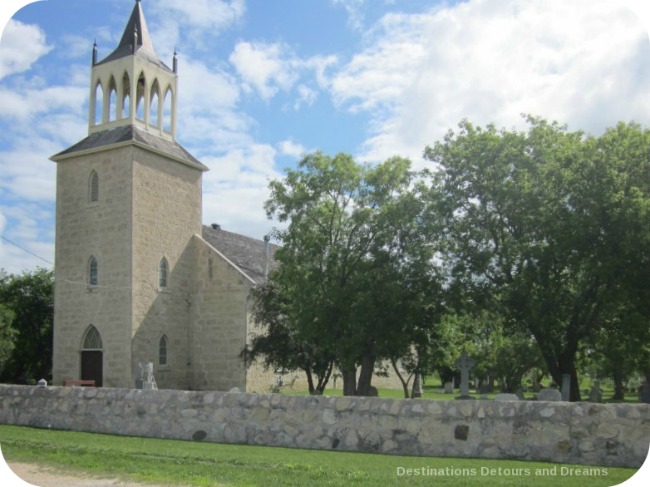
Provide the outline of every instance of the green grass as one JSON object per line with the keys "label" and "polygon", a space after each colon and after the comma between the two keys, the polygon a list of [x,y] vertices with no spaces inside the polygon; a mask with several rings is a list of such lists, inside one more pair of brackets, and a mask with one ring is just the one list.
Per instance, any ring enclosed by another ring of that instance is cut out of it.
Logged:
{"label": "green grass", "polygon": [[[452,400],[461,394],[456,388],[453,394],[444,394],[440,385],[436,383],[432,383],[432,385],[424,385],[422,399],[441,400]],[[609,389],[603,387],[603,403],[639,403],[638,393],[626,393],[624,400],[612,400],[613,390]],[[403,390],[399,389],[378,388],[378,396],[384,398],[404,398]],[[308,390],[287,388],[282,389],[281,394],[290,395],[308,395]],[[332,397],[342,396],[342,389],[339,387],[335,388],[326,388],[324,395]],[[524,395],[526,399],[533,399],[538,394],[534,392],[526,392]],[[497,391],[487,394],[487,399],[493,399],[501,391]],[[582,394],[582,401],[588,401],[589,394]],[[477,398],[480,396],[472,391],[470,394]]]}
{"label": "green grass", "polygon": [[[6,460],[36,463],[97,476],[119,477],[135,481],[193,486],[341,486],[424,485],[462,486],[466,485],[541,486],[610,486],[623,482],[635,473],[636,469],[608,468],[597,468],[601,475],[576,476],[567,474],[569,468],[583,470],[587,467],[519,461],[395,456],[204,443],[123,437],[84,433],[55,431],[0,425],[0,446]],[[397,476],[399,467],[406,469],[462,469],[448,476]],[[504,469],[518,469],[527,476],[505,475]]]}

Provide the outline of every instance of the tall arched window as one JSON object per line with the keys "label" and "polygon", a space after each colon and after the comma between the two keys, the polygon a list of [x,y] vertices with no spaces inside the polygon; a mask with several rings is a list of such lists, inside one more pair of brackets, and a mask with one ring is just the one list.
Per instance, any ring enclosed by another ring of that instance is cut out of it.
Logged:
{"label": "tall arched window", "polygon": [[98,81],[95,87],[94,93],[93,108],[93,124],[98,125],[102,124],[103,120],[103,113],[104,109],[103,102],[103,89],[102,85],[100,81]]}
{"label": "tall arched window", "polygon": [[159,288],[163,288],[167,287],[168,277],[168,264],[167,259],[163,257],[164,258],[160,261],[159,268]]}
{"label": "tall arched window", "polygon": [[164,365],[168,365],[167,350],[167,338],[164,334],[160,339],[159,344],[159,365],[164,366]]}
{"label": "tall arched window", "polygon": [[137,92],[132,95],[136,97],[135,98],[136,111],[135,114],[137,119],[144,121],[145,119],[145,86],[146,82],[145,78],[144,73],[140,73],[136,87]]}
{"label": "tall arched window", "polygon": [[159,108],[160,98],[158,81],[154,79],[150,92],[150,107],[149,124],[155,127],[160,127]]}
{"label": "tall arched window", "polygon": [[164,131],[170,133],[172,132],[173,122],[172,117],[173,99],[173,95],[172,91],[170,87],[168,87],[165,93],[163,109],[163,121],[162,126]]}
{"label": "tall arched window", "polygon": [[109,83],[108,108],[108,122],[116,121],[117,117],[117,88],[115,80],[112,76]]}
{"label": "tall arched window", "polygon": [[122,82],[122,91],[123,95],[122,104],[122,118],[129,118],[130,116],[131,105],[130,96],[130,79],[127,72],[125,72]]}
{"label": "tall arched window", "polygon": [[89,285],[94,286],[98,285],[98,263],[95,257],[91,256],[89,260],[88,267],[88,281]]}
{"label": "tall arched window", "polygon": [[90,203],[99,201],[99,180],[97,172],[93,170],[91,173],[89,181],[89,199]]}

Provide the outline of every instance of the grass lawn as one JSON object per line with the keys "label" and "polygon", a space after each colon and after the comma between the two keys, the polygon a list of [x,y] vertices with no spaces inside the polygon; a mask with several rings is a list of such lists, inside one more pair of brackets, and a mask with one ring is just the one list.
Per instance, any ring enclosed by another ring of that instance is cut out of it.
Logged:
{"label": "grass lawn", "polygon": [[[461,393],[456,389],[453,394],[444,394],[440,385],[436,382],[431,381],[432,384],[423,386],[423,399],[444,400],[453,400]],[[638,393],[626,393],[624,401],[611,399],[613,395],[613,390],[602,386],[603,396],[603,402],[608,403],[639,403]],[[378,388],[378,396],[384,398],[404,398],[403,390],[399,389]],[[332,397],[338,396],[342,396],[341,381],[336,389],[330,387],[326,388],[324,395]],[[308,390],[293,389],[286,387],[280,393],[287,395],[308,395]],[[526,392],[524,395],[526,399],[533,399],[538,394],[534,392]],[[486,395],[488,399],[493,399],[501,391],[497,391]],[[582,395],[582,401],[588,401],[589,396],[588,393]],[[480,396],[472,391],[470,394],[477,398]]]}
{"label": "grass lawn", "polygon": [[194,486],[345,486],[422,485],[463,486],[467,485],[542,486],[611,486],[622,482],[636,473],[635,469],[610,468],[502,460],[486,460],[395,456],[204,443],[123,437],[84,433],[55,431],[0,425],[0,446],[6,460],[37,463],[99,476],[117,476],[134,481]]}

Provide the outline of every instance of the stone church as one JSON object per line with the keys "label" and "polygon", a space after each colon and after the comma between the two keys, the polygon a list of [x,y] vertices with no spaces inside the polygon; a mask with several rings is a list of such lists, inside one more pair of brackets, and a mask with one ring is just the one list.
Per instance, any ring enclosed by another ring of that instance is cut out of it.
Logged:
{"label": "stone church", "polygon": [[93,50],[90,90],[88,137],[51,158],[57,165],[56,243],[53,374],[55,386],[67,380],[94,380],[99,387],[134,387],[139,364],[152,363],[159,388],[228,390],[234,387],[247,391],[267,391],[275,376],[254,366],[247,370],[238,356],[253,329],[249,313],[251,288],[264,281],[272,249],[268,241],[257,240],[221,230],[218,225],[202,226],[202,174],[209,169],[176,142],[178,79],[176,54],[170,68],[155,53],[139,0],[137,1],[118,47],[104,59],[98,61],[96,45]]}
{"label": "stone church", "polygon": [[[136,4],[117,48],[103,60],[97,59],[97,46],[93,47],[89,105],[88,137],[51,158],[57,165],[53,385],[60,385],[68,381],[93,380],[97,386],[133,388],[141,373],[140,365],[152,364],[158,388],[193,390],[229,390],[235,387],[248,392],[268,392],[278,377],[255,363],[247,369],[238,356],[256,330],[250,314],[252,288],[264,282],[276,248],[266,239],[258,240],[225,231],[217,225],[202,225],[202,174],[209,169],[176,142],[178,65],[175,53],[171,68],[156,56],[139,0]],[[375,377],[376,386],[401,388],[396,377]],[[291,372],[297,387],[307,389],[303,372]]]}

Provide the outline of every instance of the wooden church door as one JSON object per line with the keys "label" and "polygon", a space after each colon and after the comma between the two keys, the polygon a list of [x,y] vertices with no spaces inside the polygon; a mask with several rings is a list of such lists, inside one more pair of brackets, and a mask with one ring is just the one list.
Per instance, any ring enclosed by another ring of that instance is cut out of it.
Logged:
{"label": "wooden church door", "polygon": [[81,352],[81,380],[95,380],[95,387],[102,387],[103,383],[103,354],[101,337],[97,329],[91,325],[86,333],[86,336],[83,343],[83,348]]}

